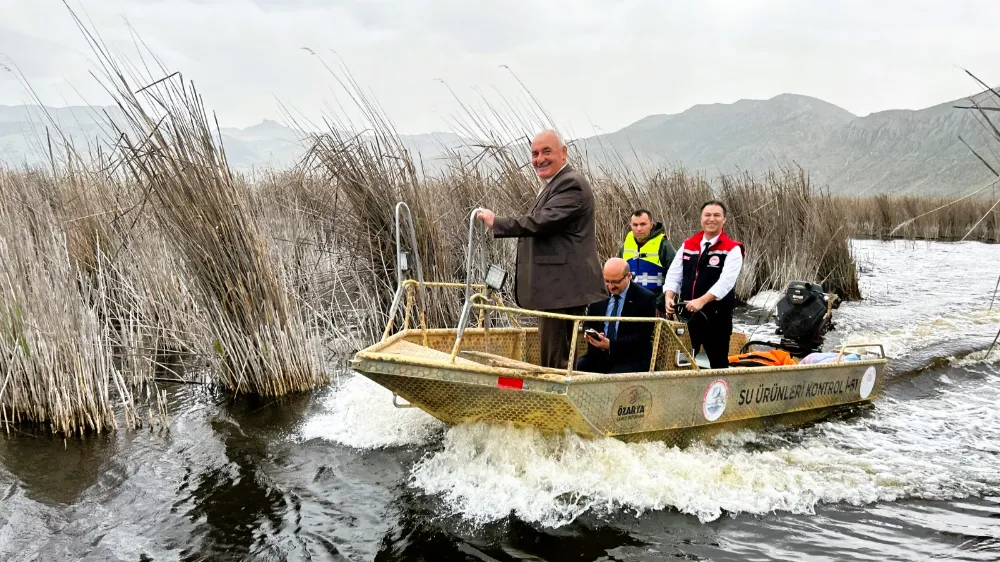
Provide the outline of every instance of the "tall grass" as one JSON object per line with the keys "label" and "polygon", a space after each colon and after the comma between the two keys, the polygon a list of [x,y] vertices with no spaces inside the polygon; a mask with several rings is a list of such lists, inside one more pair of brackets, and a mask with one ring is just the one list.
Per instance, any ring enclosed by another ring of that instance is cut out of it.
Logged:
{"label": "tall grass", "polygon": [[861,238],[885,239],[896,238],[949,241],[970,240],[994,243],[1000,241],[1000,215],[995,205],[997,200],[994,191],[1000,184],[988,187],[983,197],[970,197],[962,199],[939,197],[895,196],[880,195],[862,198],[839,198],[837,203],[843,208],[853,236]]}
{"label": "tall grass", "polygon": [[114,361],[111,348],[116,342],[128,344],[134,341],[127,324],[116,335],[101,317],[107,315],[109,304],[95,280],[103,274],[99,259],[92,262],[96,277],[86,276],[70,256],[71,242],[53,200],[58,194],[57,186],[34,174],[25,175],[2,172],[0,176],[0,259],[3,263],[2,333],[0,337],[0,372],[4,373],[0,393],[0,415],[5,426],[14,423],[48,423],[55,432],[107,431],[117,425],[113,406],[120,405],[128,425],[140,423],[133,393],[151,378],[148,365],[142,365],[132,373],[138,377],[129,383]]}
{"label": "tall grass", "polygon": [[[68,146],[68,168],[0,172],[0,278],[4,280],[0,332],[0,420],[39,423],[61,433],[109,430],[120,414],[130,428],[141,424],[143,400],[154,413],[163,411],[157,373],[166,353],[181,353],[226,392],[274,396],[311,389],[329,382],[336,360],[375,340],[385,324],[395,284],[394,204],[404,200],[411,210],[426,281],[480,281],[489,262],[515,270],[515,242],[494,240],[477,227],[471,271],[465,266],[468,217],[475,207],[488,207],[505,216],[527,212],[541,186],[527,164],[528,139],[542,126],[543,111],[527,117],[482,116],[466,105],[466,136],[478,138],[475,158],[455,154],[451,170],[434,178],[421,174],[377,105],[361,95],[353,98],[368,121],[362,124],[330,122],[325,131],[304,139],[311,149],[298,167],[250,178],[231,172],[216,127],[193,87],[176,72],[153,76],[124,65],[85,29],[103,70],[102,81],[122,114],[107,123],[114,150],[103,154],[99,168],[82,168]],[[639,207],[651,209],[675,246],[698,229],[699,207],[706,200],[719,197],[729,205],[727,231],[748,246],[745,266],[735,291],[742,300],[761,290],[780,289],[793,278],[815,281],[847,300],[861,297],[848,237],[896,234],[906,236],[951,237],[965,229],[994,241],[997,226],[993,217],[973,224],[984,203],[972,201],[930,214],[938,201],[905,198],[843,199],[818,192],[801,171],[705,178],[678,168],[638,171],[619,169],[591,175],[598,203],[597,234],[601,259],[612,256],[627,231],[630,214]],[[455,325],[461,303],[459,290],[429,291],[425,315],[430,324]],[[573,151],[572,164],[589,174],[587,159]],[[502,296],[512,301],[510,284]]]}
{"label": "tall grass", "polygon": [[310,389],[330,381],[323,362],[316,311],[299,305],[288,275],[275,262],[262,229],[263,217],[249,186],[231,173],[198,93],[176,73],[157,80],[147,74],[144,85],[131,77],[143,75],[125,67],[93,36],[87,35],[102,64],[106,87],[124,116],[124,123],[114,125],[122,164],[120,176],[150,194],[152,212],[166,240],[174,249],[191,282],[196,286],[199,307],[210,329],[213,353],[209,355],[224,387],[236,393],[278,395]]}

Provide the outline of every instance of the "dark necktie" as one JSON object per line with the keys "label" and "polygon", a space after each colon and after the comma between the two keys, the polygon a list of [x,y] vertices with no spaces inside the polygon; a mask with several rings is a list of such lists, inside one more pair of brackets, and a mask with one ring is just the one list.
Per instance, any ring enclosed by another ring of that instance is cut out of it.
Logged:
{"label": "dark necktie", "polygon": [[[606,335],[607,339],[614,341],[616,339],[617,327],[617,321],[610,321]],[[618,304],[619,295],[612,295],[612,307],[611,316],[616,317],[619,315]]]}
{"label": "dark necktie", "polygon": [[703,248],[701,254],[699,258],[699,262],[703,262],[707,259],[709,247],[710,247],[710,242],[706,240],[703,244]]}

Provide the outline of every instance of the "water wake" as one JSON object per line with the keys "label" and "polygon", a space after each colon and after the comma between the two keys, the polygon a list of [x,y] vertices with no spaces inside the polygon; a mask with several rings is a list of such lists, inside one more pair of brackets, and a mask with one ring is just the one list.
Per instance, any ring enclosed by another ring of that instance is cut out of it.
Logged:
{"label": "water wake", "polygon": [[443,449],[422,459],[412,470],[411,483],[428,494],[438,495],[453,513],[482,524],[512,515],[526,521],[558,528],[587,511],[604,514],[622,511],[642,512],[672,508],[707,522],[721,517],[724,512],[761,514],[777,511],[812,513],[818,503],[844,502],[857,505],[908,498],[947,499],[1000,491],[1000,429],[991,390],[1000,380],[993,376],[970,387],[943,390],[934,398],[904,403],[887,398],[878,404],[873,414],[847,422],[828,422],[805,429],[766,434],[743,432],[682,449],[658,443],[627,444],[614,440],[585,440],[573,435],[547,437],[530,430],[481,425],[458,426],[446,432]]}
{"label": "water wake", "polygon": [[[979,245],[966,255],[950,246],[932,244],[917,251],[907,246],[859,242],[855,249],[872,252],[871,263],[862,275],[867,300],[843,304],[833,317],[838,329],[826,336],[829,350],[846,343],[882,342],[894,365],[911,364],[910,373],[928,366],[945,367],[928,394],[905,400],[888,392],[865,414],[803,428],[766,432],[741,432],[681,449],[658,443],[628,444],[613,440],[585,440],[573,435],[545,436],[530,430],[475,424],[448,429],[422,411],[394,409],[389,391],[357,375],[329,398],[326,413],[308,423],[302,435],[359,448],[428,444],[444,435],[441,444],[412,467],[410,485],[442,500],[448,511],[480,524],[515,514],[519,519],[551,527],[563,526],[586,512],[601,514],[673,509],[709,522],[725,514],[812,513],[820,503],[867,504],[906,498],[949,499],[1000,493],[1000,421],[995,409],[1000,347],[988,356],[985,351],[1000,325],[1000,305],[987,309],[996,281],[992,276],[969,277],[966,272],[983,261],[982,252],[1000,254],[1000,248]],[[780,293],[766,292],[750,300],[761,311],[772,308]],[[928,259],[926,253],[955,266],[914,269],[914,259]],[[773,324],[738,326],[755,334],[755,339],[773,337]],[[908,274],[915,289],[899,286]]]}
{"label": "water wake", "polygon": [[426,444],[443,430],[443,424],[418,408],[400,409],[392,405],[392,393],[385,388],[360,375],[355,375],[348,378],[325,402],[323,414],[308,420],[301,430],[302,439],[323,439],[358,449],[369,449]]}

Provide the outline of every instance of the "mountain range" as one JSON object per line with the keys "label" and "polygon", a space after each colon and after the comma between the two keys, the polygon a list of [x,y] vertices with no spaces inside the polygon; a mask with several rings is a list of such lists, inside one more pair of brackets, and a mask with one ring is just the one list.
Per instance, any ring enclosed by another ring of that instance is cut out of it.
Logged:
{"label": "mountain range", "polygon": [[[978,112],[953,107],[970,103],[968,99],[952,101],[919,110],[890,110],[859,116],[826,101],[802,95],[782,94],[766,100],[741,100],[728,104],[700,104],[676,114],[651,115],[612,133],[572,140],[572,144],[586,157],[594,170],[603,167],[682,166],[709,176],[745,171],[756,174],[774,168],[799,166],[809,174],[813,184],[835,193],[856,195],[887,194],[951,195],[967,193],[997,178],[961,142],[960,137],[998,169],[1000,141],[991,139]],[[85,106],[54,108],[31,106],[0,106],[0,161],[10,165],[42,165],[49,161],[45,125],[55,121],[62,133],[72,139],[78,151],[94,144],[102,136],[102,123],[119,115],[116,108]],[[220,132],[230,166],[238,170],[287,167],[298,161],[306,151],[305,133],[274,121],[266,120],[247,128],[222,128]],[[473,156],[476,142],[454,133],[436,133],[399,136],[401,144],[413,155],[417,167],[430,175],[442,169],[450,152]]]}
{"label": "mountain range", "polygon": [[823,100],[801,95],[783,94],[767,100],[741,100],[731,104],[697,105],[679,114],[649,116],[618,131],[581,140],[577,145],[593,160],[609,163],[614,158],[628,166],[640,162],[649,165],[680,165],[709,174],[729,174],[742,171],[757,173],[773,168],[798,166],[808,172],[813,184],[841,194],[961,194],[997,179],[960,140],[963,139],[1000,171],[1000,139],[990,138],[978,111],[954,108],[969,105],[969,99],[952,101],[919,110],[890,110],[859,116]]}

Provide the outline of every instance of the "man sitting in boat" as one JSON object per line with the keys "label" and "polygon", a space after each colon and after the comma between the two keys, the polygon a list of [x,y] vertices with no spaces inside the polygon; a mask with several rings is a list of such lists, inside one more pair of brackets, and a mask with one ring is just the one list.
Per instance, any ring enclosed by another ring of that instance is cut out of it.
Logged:
{"label": "man sitting in boat", "polygon": [[[648,371],[652,353],[652,334],[654,327],[653,322],[619,322],[589,321],[584,324],[584,336],[588,344],[588,351],[577,361],[576,370],[599,373],[620,373]],[[654,317],[656,312],[656,298],[655,294],[632,281],[632,273],[627,262],[619,257],[608,259],[603,268],[605,286],[609,293],[609,297],[590,304],[587,309],[587,316],[630,317]]]}
{"label": "man sitting in boat", "polygon": [[[703,204],[701,210],[701,231],[684,241],[668,269],[664,285],[665,311],[669,316],[676,312],[689,318],[688,331],[694,354],[703,348],[712,369],[729,368],[729,348],[733,327],[733,314],[735,303],[735,285],[743,263],[743,244],[728,237],[724,229],[727,211],[722,202],[713,200]],[[685,302],[684,310],[674,311],[674,298],[678,293]]]}

